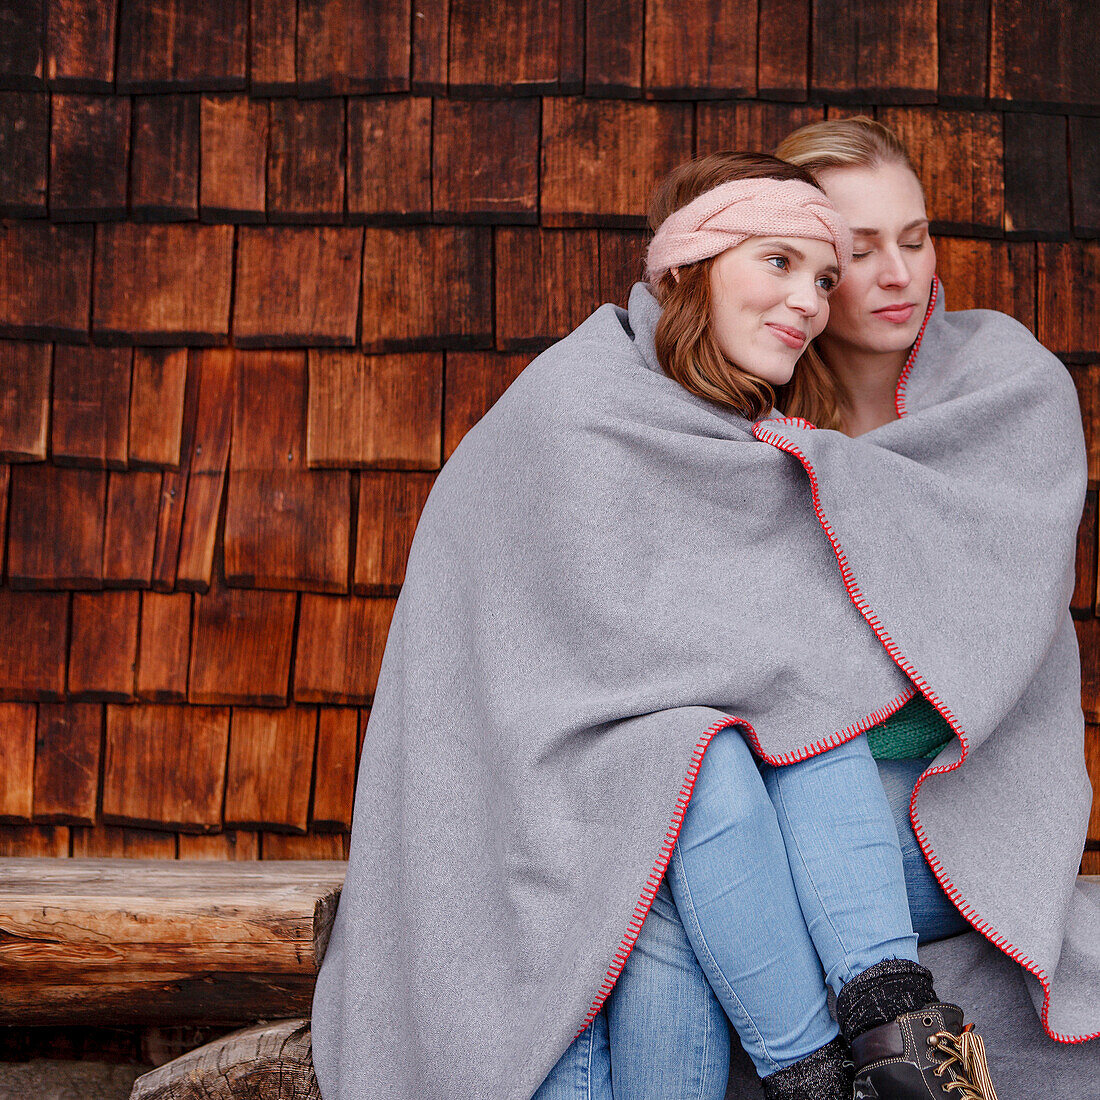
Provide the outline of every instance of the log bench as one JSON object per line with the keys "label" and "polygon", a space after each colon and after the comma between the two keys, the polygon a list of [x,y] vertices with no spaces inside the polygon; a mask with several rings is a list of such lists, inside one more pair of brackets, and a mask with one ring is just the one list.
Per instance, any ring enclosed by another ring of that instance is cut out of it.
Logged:
{"label": "log bench", "polygon": [[238,861],[0,858],[0,1024],[236,1024],[309,1013],[316,973],[325,949],[346,867],[345,861]]}

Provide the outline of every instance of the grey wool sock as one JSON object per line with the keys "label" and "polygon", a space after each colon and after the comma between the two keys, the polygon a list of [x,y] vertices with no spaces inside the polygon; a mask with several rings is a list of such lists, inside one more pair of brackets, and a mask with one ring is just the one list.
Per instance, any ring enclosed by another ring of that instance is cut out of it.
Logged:
{"label": "grey wool sock", "polygon": [[851,1100],[854,1070],[849,1052],[842,1038],[838,1036],[827,1044],[795,1063],[763,1078],[761,1082],[766,1100]]}
{"label": "grey wool sock", "polygon": [[850,1044],[855,1037],[875,1027],[893,1020],[905,1013],[937,1001],[931,972],[918,963],[903,959],[887,959],[872,966],[845,984],[838,995],[836,1007],[838,1021],[845,1040]]}

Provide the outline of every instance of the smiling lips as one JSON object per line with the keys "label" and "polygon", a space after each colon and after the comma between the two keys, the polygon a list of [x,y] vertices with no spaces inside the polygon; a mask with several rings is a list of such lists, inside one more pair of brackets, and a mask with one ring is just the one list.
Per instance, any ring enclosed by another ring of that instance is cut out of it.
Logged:
{"label": "smiling lips", "polygon": [[875,310],[873,314],[895,324],[905,324],[910,318],[915,308],[915,303],[910,302],[892,305]]}
{"label": "smiling lips", "polygon": [[801,348],[806,342],[806,333],[796,328],[775,323],[768,323],[768,327],[772,329],[776,336],[785,344],[791,348]]}

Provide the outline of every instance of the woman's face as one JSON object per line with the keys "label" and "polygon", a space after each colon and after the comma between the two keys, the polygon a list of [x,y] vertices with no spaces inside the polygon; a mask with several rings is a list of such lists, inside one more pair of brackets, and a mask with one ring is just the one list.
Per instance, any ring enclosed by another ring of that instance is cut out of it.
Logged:
{"label": "woman's face", "polygon": [[836,256],[831,243],[807,238],[785,237],[751,237],[718,255],[711,266],[712,326],[724,356],[746,372],[777,386],[789,381],[797,361],[809,342],[822,331],[829,316],[829,296],[839,277]]}
{"label": "woman's face", "polygon": [[853,229],[853,261],[831,300],[831,315],[824,340],[862,353],[896,353],[907,349],[915,342],[927,309],[936,261],[920,182],[907,167],[894,163],[871,168],[839,168],[819,170],[816,175],[824,192]]}

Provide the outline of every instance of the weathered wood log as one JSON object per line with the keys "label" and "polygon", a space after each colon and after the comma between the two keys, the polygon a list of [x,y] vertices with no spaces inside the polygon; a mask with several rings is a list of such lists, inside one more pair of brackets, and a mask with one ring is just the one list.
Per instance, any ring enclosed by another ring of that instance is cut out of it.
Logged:
{"label": "weathered wood log", "polygon": [[246,1023],[262,1017],[309,1012],[315,975],[325,949],[346,866],[343,861],[185,861],[110,859],[0,859],[0,1023],[40,1024],[53,1023]]}
{"label": "weathered wood log", "polygon": [[310,1020],[294,1019],[271,1024],[263,1024],[234,1033],[200,1047],[142,1076],[135,1081],[130,1100],[321,1100],[312,1062]]}

